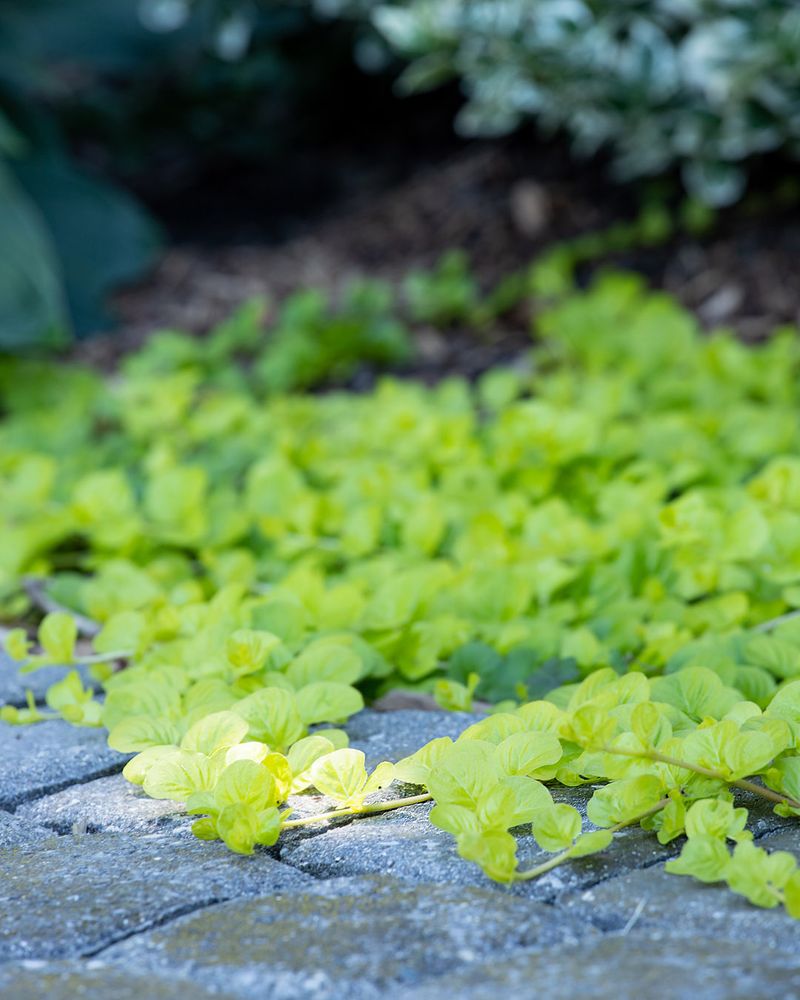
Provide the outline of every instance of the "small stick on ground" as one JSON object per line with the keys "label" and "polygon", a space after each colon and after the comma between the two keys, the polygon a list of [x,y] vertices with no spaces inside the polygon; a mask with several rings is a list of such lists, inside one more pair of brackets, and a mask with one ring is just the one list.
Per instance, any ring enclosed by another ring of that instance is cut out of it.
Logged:
{"label": "small stick on ground", "polygon": [[46,580],[33,577],[27,577],[22,580],[24,590],[34,606],[45,614],[56,612],[68,613],[75,620],[79,635],[87,638],[91,638],[97,635],[102,627],[99,623],[61,604],[46,593]]}

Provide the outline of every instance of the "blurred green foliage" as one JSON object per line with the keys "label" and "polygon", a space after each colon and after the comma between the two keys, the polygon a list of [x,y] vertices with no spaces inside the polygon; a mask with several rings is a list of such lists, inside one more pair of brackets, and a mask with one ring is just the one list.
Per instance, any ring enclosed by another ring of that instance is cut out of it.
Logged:
{"label": "blurred green foliage", "polygon": [[[238,391],[244,387],[266,394],[305,390],[319,386],[345,382],[362,365],[376,369],[400,365],[412,356],[412,341],[404,322],[397,316],[397,304],[390,288],[381,282],[365,280],[353,281],[335,303],[318,289],[305,289],[288,296],[274,315],[264,300],[251,299],[202,339],[179,331],[168,330],[155,333],[140,352],[127,358],[124,371],[139,376],[164,376],[176,371],[205,378],[224,389]],[[233,360],[245,363],[245,371],[232,364]]]}

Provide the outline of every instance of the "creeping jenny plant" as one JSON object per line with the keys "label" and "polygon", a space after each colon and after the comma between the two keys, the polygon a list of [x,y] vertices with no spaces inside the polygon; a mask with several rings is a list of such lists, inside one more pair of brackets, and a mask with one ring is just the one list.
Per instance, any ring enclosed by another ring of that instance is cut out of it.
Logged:
{"label": "creeping jenny plant", "polygon": [[[614,275],[558,300],[538,318],[539,343],[526,367],[488,372],[475,386],[454,377],[433,388],[386,379],[370,394],[295,395],[280,393],[261,367],[234,363],[256,340],[251,314],[244,313],[210,338],[207,358],[195,343],[174,336],[152,340],[113,382],[86,371],[7,361],[0,373],[7,414],[0,426],[0,597],[6,618],[27,612],[24,577],[45,578],[48,600],[70,610],[46,615],[34,643],[26,630],[12,630],[6,647],[31,669],[48,662],[88,664],[102,701],[76,670],[49,690],[46,706],[1,709],[7,723],[62,717],[78,725],[104,725],[112,747],[135,754],[124,774],[150,795],[186,803],[198,838],[220,839],[238,853],[274,843],[284,828],[432,800],[431,822],[454,836],[459,853],[502,883],[524,880],[607,846],[622,827],[640,823],[664,844],[685,836],[671,872],[724,883],[756,904],[800,913],[800,876],[792,855],[766,852],[753,842],[742,802],[761,796],[784,817],[800,814],[800,340],[789,330],[750,348],[723,332],[701,337],[684,311],[630,277]],[[444,703],[469,708],[473,694],[496,703],[493,712],[454,741],[438,738],[405,760],[368,771],[339,727],[365,700],[394,687],[433,689]],[[595,786],[587,818],[550,795],[551,784]],[[314,788],[333,802],[323,815],[295,817],[292,798]],[[549,859],[532,866],[517,858],[519,828],[526,828]],[[88,650],[75,622],[99,624]]]}

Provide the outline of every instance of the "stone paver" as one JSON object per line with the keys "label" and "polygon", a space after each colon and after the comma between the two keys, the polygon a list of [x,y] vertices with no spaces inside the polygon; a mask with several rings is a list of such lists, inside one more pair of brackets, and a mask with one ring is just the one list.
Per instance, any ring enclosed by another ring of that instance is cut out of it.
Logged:
{"label": "stone paver", "polygon": [[[177,1000],[187,995],[224,1000],[302,1000],[451,997],[484,1000],[501,995],[616,1000],[707,998],[738,1000],[800,995],[800,926],[781,911],[757,909],[725,888],[665,874],[661,861],[679,851],[680,842],[664,847],[639,827],[621,832],[607,851],[560,867],[536,880],[509,888],[498,885],[456,854],[454,839],[429,824],[430,803],[380,815],[286,831],[279,845],[247,858],[193,838],[181,806],[149,799],[117,774],[128,757],[107,749],[105,731],[51,722],[31,727],[0,726],[0,996],[16,1000],[86,998]],[[457,736],[479,716],[414,710],[382,713],[366,710],[348,723],[351,745],[364,750],[370,768],[383,759],[398,760],[439,735]],[[800,825],[775,816],[767,803],[745,800],[759,845],[800,853]],[[323,796],[301,795],[289,801],[298,817],[326,811],[334,804]],[[551,789],[556,800],[574,805],[585,818],[592,787]],[[519,863],[524,870],[550,857],[519,830]],[[397,784],[380,795],[392,798],[407,791]]]}
{"label": "stone paver", "polygon": [[385,759],[394,762],[412,754],[434,738],[446,736],[456,739],[468,726],[482,719],[480,715],[442,711],[406,710],[379,712],[367,709],[351,717],[346,727],[350,737],[350,745],[365,752],[369,770]]}
{"label": "stone paver", "polygon": [[310,880],[300,872],[282,865],[264,853],[254,857],[241,857],[228,852],[224,845],[154,834],[127,837],[110,833],[57,838],[34,852],[11,848],[0,851],[0,960],[69,957],[92,954],[115,941],[194,908],[240,896],[300,888]]}
{"label": "stone paver", "polygon": [[[583,892],[572,894],[560,901],[565,910],[590,920],[604,931],[619,931],[635,918],[637,928],[669,931],[679,928],[682,933],[739,940],[763,948],[785,947],[797,952],[800,962],[800,923],[790,918],[782,907],[770,910],[753,906],[721,884],[705,885],[693,879],[669,874],[660,865],[655,868],[634,872],[606,881]],[[800,856],[800,830],[767,836],[759,840],[759,846],[772,850],[789,850]]]}
{"label": "stone paver", "polygon": [[5,811],[0,810],[0,848],[21,847],[30,847],[38,845],[53,838],[53,831],[30,821],[22,819]]}
{"label": "stone paver", "polygon": [[[680,938],[634,932],[627,936],[611,936],[585,941],[577,946],[517,954],[499,961],[489,961],[401,994],[404,1000],[440,1000],[447,996],[463,1000],[495,1000],[499,997],[542,998],[549,1000],[735,1000],[770,1000],[800,996],[800,957],[796,949],[787,952],[773,951],[767,954],[756,948],[743,948],[741,943],[701,936]],[[401,993],[389,993],[390,998],[400,1000]]]}
{"label": "stone paver", "polygon": [[428,819],[430,804],[422,804],[382,815],[361,818],[301,839],[285,836],[279,853],[283,861],[319,878],[342,876],[373,875],[387,873],[405,881],[491,888],[492,884],[477,867],[466,862],[457,855],[453,838],[432,826]]}
{"label": "stone paver", "polygon": [[29,673],[20,673],[18,664],[14,661],[0,648],[0,705],[24,706],[26,702],[26,690],[31,690],[37,702],[42,702],[48,689],[52,684],[61,680],[72,670],[78,669],[82,676],[85,684],[94,685],[86,668],[73,666],[58,666],[44,667]]}
{"label": "stone paver", "polygon": [[758,846],[771,851],[777,850],[788,851],[794,854],[800,863],[800,819],[794,818],[782,821],[781,829],[762,838],[758,839]]}
{"label": "stone paver", "polygon": [[755,839],[759,839],[780,830],[797,828],[798,822],[796,818],[784,818],[777,815],[774,811],[773,805],[762,797],[753,793],[736,789],[734,796],[734,805],[748,808],[748,828],[753,834]]}
{"label": "stone paver", "polygon": [[[380,815],[365,817],[301,840],[284,839],[280,857],[283,861],[319,878],[373,874],[387,872],[406,881],[479,886],[509,891],[491,882],[478,867],[459,858],[452,836],[432,826],[428,819],[430,804],[423,804]],[[661,846],[651,833],[635,828],[619,833],[611,846],[601,854],[573,861],[533,881],[517,885],[510,891],[529,898],[550,901],[565,892],[582,888],[627,872],[654,864],[675,854],[677,846]],[[539,850],[530,836],[520,836],[518,853],[521,868],[533,867],[552,856]],[[569,801],[581,808],[589,793],[587,789],[563,790],[557,796],[560,801]]]}
{"label": "stone paver", "polygon": [[182,806],[171,801],[151,799],[124,779],[120,773],[76,785],[19,806],[14,816],[48,827],[60,833],[70,833],[76,827],[84,832],[132,832],[152,831],[165,828],[187,830],[196,817],[186,817]]}
{"label": "stone paver", "polygon": [[[0,995],[8,1000],[113,1000],[186,1000],[186,985],[184,981],[133,972],[95,960],[85,962],[65,960],[52,962],[35,961],[13,962],[0,965]],[[229,1000],[229,994],[207,990],[198,985],[193,985],[191,995],[192,1000]]]}
{"label": "stone paver", "polygon": [[16,726],[0,723],[0,809],[13,809],[22,802],[121,769],[128,757],[108,748],[106,731],[98,728],[79,728],[59,720],[27,726]]}
{"label": "stone paver", "polygon": [[273,998],[382,998],[392,986],[405,989],[429,977],[445,974],[491,955],[496,962],[515,949],[536,946],[558,949],[598,933],[589,925],[545,905],[479,889],[449,886],[409,885],[388,877],[361,879],[335,879],[297,892],[212,907],[112,947],[102,957],[136,970],[149,969],[159,974],[171,973],[254,1000]]}

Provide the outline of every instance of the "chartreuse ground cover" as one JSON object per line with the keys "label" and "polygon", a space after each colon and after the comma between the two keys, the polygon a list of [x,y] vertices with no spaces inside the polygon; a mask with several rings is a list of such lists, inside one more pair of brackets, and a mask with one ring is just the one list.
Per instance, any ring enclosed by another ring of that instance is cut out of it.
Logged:
{"label": "chartreuse ground cover", "polygon": [[[1,710],[11,724],[61,717],[77,725],[107,727],[112,748],[136,753],[123,773],[155,798],[175,799],[197,816],[193,832],[239,852],[275,844],[283,829],[432,800],[431,822],[450,833],[463,857],[508,884],[604,849],[622,827],[640,823],[663,843],[686,837],[669,870],[703,880],[724,882],[759,906],[781,906],[800,917],[800,871],[790,853],[765,853],[747,830],[748,811],[738,803],[768,799],[779,815],[800,815],[800,338],[790,329],[746,347],[725,331],[701,336],[688,314],[632,277],[614,274],[556,299],[539,314],[528,364],[489,372],[474,385],[453,377],[433,387],[387,377],[370,393],[284,391],[298,371],[313,382],[314,340],[291,329],[319,332],[323,346],[329,325],[317,300],[297,300],[264,354],[256,309],[247,309],[203,342],[173,334],[155,337],[114,376],[21,360],[3,363],[0,425],[1,607],[7,621],[34,622],[27,594],[36,579],[54,612],[8,636],[8,652],[32,671],[44,663],[84,665],[50,688],[46,707]],[[454,742],[443,737],[369,774],[340,726],[368,700],[397,687],[432,691],[444,706],[492,705],[489,713]],[[350,343],[400,343],[404,335],[375,289],[360,292],[348,307]],[[416,311],[451,313],[485,307],[470,291],[415,278]],[[587,809],[591,829],[571,805],[554,803],[548,784],[596,786]],[[527,829],[551,859],[533,869],[518,866],[514,832]],[[324,815],[295,816],[296,795],[315,790],[333,800]]]}

